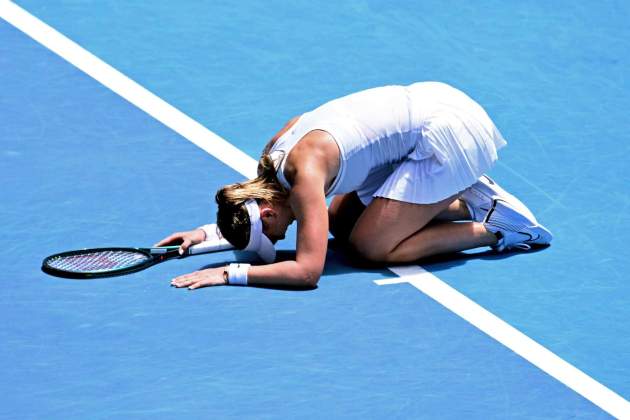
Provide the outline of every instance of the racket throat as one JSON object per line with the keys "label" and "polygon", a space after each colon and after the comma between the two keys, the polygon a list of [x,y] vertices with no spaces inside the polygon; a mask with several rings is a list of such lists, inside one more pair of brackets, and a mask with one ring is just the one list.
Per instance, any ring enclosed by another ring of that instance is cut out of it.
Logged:
{"label": "racket throat", "polygon": [[181,255],[179,253],[179,246],[166,246],[164,247],[158,247],[150,248],[149,251],[151,255],[157,258],[161,261],[168,259],[177,258],[182,258],[187,254]]}

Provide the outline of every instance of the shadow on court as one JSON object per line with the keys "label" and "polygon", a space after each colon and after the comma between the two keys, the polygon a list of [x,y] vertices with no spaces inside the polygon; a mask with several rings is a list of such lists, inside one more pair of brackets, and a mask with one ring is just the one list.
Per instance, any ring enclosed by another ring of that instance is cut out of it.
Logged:
{"label": "shadow on court", "polygon": [[330,251],[326,263],[326,271],[332,263],[330,269],[341,274],[354,272],[358,269],[375,272],[379,272],[388,267],[397,265],[404,266],[416,264],[422,266],[429,271],[442,271],[463,265],[467,262],[473,260],[502,260],[508,258],[512,258],[522,254],[530,254],[540,252],[548,248],[550,245],[534,246],[529,250],[514,249],[509,251],[497,252],[491,249],[477,250],[444,254],[421,259],[414,263],[394,264],[373,263],[362,259],[346,249],[334,240],[329,240],[329,250],[335,250],[331,257]]}
{"label": "shadow on court", "polygon": [[501,260],[511,258],[515,258],[523,254],[531,254],[540,252],[545,250],[549,245],[533,247],[531,250],[520,250],[516,249],[499,253],[493,250],[488,250],[473,252],[462,252],[440,255],[419,260],[417,264],[422,266],[429,271],[434,272],[444,271],[463,265],[472,260],[486,260],[484,261]]}
{"label": "shadow on court", "polygon": [[[358,274],[356,272],[376,274],[382,274],[391,264],[375,263],[363,260],[355,255],[333,239],[330,238],[324,271],[321,278],[327,278],[336,276],[346,280],[354,278],[346,275]],[[512,250],[500,253],[490,249],[446,254],[431,257],[418,260],[414,264],[420,265],[428,271],[433,272],[446,271],[465,264],[469,261],[478,260],[501,260],[509,258],[514,258],[522,254],[530,254],[543,251],[550,246],[538,246],[528,250]],[[301,292],[314,290],[318,287],[265,286],[253,286],[264,289]],[[279,250],[276,255],[276,262],[287,261],[295,261],[296,255],[295,250]],[[240,261],[257,261],[256,255],[249,252],[237,252]],[[201,268],[219,267],[231,263],[227,260],[207,265]],[[410,265],[409,263],[399,265]]]}

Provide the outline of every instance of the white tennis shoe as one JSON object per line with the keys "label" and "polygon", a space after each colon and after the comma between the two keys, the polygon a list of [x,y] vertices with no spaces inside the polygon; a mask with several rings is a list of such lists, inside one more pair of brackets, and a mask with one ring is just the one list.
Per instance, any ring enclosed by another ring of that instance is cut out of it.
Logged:
{"label": "white tennis shoe", "polygon": [[515,207],[509,202],[500,198],[493,199],[493,205],[484,218],[483,223],[486,229],[496,235],[498,239],[498,244],[492,247],[497,251],[502,251],[516,248],[526,250],[531,249],[531,245],[548,245],[552,239],[552,235],[550,231],[538,223],[529,210],[525,213]]}
{"label": "white tennis shoe", "polygon": [[478,222],[483,222],[488,212],[493,207],[493,200],[497,198],[501,199],[509,203],[516,210],[532,220],[536,220],[531,211],[517,198],[500,187],[496,182],[486,175],[482,175],[477,182],[463,192],[461,197],[468,205],[471,215],[472,220]]}

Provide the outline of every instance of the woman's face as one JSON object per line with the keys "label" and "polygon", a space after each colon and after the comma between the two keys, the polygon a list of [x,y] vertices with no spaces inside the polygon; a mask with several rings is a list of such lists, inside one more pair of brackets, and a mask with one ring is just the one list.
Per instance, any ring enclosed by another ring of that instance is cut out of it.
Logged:
{"label": "woman's face", "polygon": [[265,203],[260,205],[261,218],[263,225],[263,232],[274,244],[279,240],[284,239],[289,226],[295,220],[291,208],[287,205],[272,205]]}

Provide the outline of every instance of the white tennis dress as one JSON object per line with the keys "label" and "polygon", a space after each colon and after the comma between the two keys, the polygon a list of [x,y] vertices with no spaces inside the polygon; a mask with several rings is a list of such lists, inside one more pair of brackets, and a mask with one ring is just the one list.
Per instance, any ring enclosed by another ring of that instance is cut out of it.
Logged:
{"label": "white tennis dress", "polygon": [[287,188],[291,188],[283,173],[286,159],[294,145],[311,130],[324,130],[334,138],[340,149],[339,172],[326,194],[328,196],[356,191],[362,202],[367,206],[375,196],[406,202],[422,204],[435,203],[458,193],[475,183],[482,174],[489,170],[497,159],[497,150],[507,144],[483,108],[462,92],[444,83],[422,82],[406,86],[386,86],[358,92],[329,102],[301,116],[290,130],[283,134],[271,148],[270,153],[275,162],[279,181]]}

